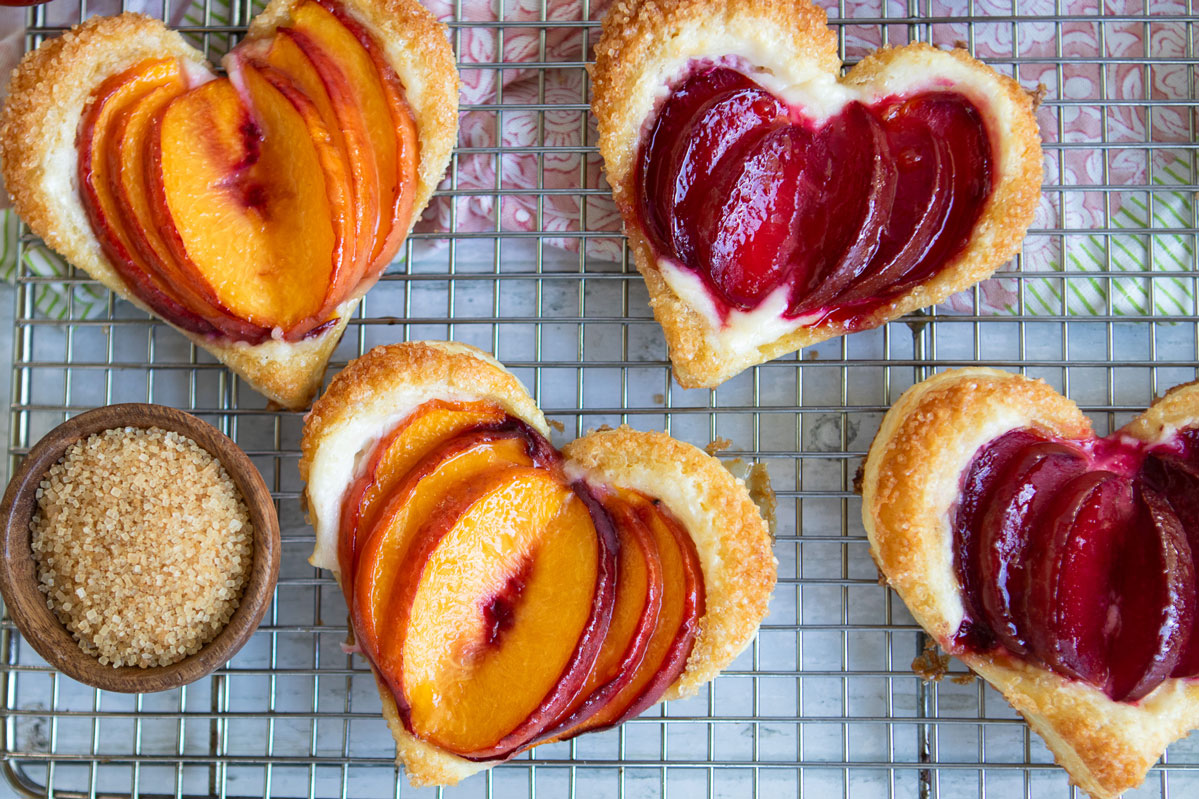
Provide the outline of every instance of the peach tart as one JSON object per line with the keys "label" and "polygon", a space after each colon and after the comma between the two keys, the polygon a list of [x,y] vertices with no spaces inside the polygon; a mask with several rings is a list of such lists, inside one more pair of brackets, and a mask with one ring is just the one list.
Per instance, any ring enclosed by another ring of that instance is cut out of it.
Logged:
{"label": "peach tart", "polygon": [[874,556],[884,576],[935,641],[996,687],[1040,734],[1074,783],[1097,799],[1108,799],[1137,786],[1168,744],[1199,725],[1199,384],[1176,388],[1114,434],[1100,439],[1077,406],[1042,382],[993,369],[975,368],[944,372],[909,389],[885,416],[862,471],[863,519]]}
{"label": "peach tart", "polygon": [[325,366],[357,303],[394,257],[445,170],[456,135],[458,81],[446,30],[415,0],[273,0],[251,24],[247,37],[222,60],[224,76],[215,75],[198,51],[157,21],[134,13],[94,18],[27,54],[12,77],[9,97],[0,116],[0,152],[5,180],[19,214],[48,245],[120,296],[163,319],[238,373],[263,394],[287,408],[305,408],[319,387]]}
{"label": "peach tart", "polygon": [[753,365],[844,333],[873,328],[912,310],[935,303],[986,278],[1017,251],[1038,203],[1042,170],[1040,142],[1031,95],[961,50],[943,51],[922,43],[875,51],[842,76],[836,34],[828,28],[825,12],[805,0],[617,0],[605,20],[594,69],[594,109],[599,125],[599,146],[638,269],[647,281],[653,312],[664,329],[676,378],[685,387],[713,387]]}
{"label": "peach tart", "polygon": [[546,420],[519,382],[494,359],[465,345],[425,341],[377,348],[346,367],[314,405],[305,423],[300,466],[309,516],[317,534],[311,563],[334,572],[346,596],[355,643],[372,666],[398,755],[414,785],[451,784],[546,741],[556,741],[619,724],[664,699],[692,695],[748,646],[764,616],[777,571],[767,527],[746,488],[713,457],[663,434],[620,429],[590,433],[558,451],[549,442]]}

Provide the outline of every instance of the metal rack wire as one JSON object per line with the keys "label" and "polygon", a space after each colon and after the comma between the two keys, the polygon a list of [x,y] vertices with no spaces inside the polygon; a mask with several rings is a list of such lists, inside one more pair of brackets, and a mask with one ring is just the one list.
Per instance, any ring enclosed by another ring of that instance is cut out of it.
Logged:
{"label": "metal rack wire", "polygon": [[[1197,338],[1197,46],[1194,1],[1014,0],[872,0],[826,5],[850,64],[877,43],[960,43],[1028,87],[1044,83],[1045,196],[1021,258],[994,278],[947,305],[753,369],[714,391],[685,391],[672,384],[661,333],[649,315],[644,287],[604,209],[585,68],[598,31],[590,2],[503,0],[496,19],[478,19],[458,0],[450,32],[461,55],[465,39],[483,32],[493,48],[490,57],[463,59],[463,77],[499,79],[496,97],[464,105],[493,136],[460,142],[442,198],[443,232],[419,231],[351,324],[329,371],[376,344],[408,338],[453,338],[483,346],[514,368],[567,438],[605,423],[664,429],[700,445],[727,438],[727,456],[767,463],[779,501],[776,547],[781,573],[769,616],[755,645],[699,697],[652,711],[616,730],[546,747],[445,792],[446,796],[717,796],[1069,796],[1073,791],[1041,742],[991,688],[967,678],[924,684],[910,669],[925,640],[899,600],[878,583],[861,527],[853,476],[883,412],[905,387],[942,367],[981,362],[1042,376],[1080,402],[1102,432],[1119,425],[1167,387],[1196,378]],[[25,235],[16,291],[10,456],[14,464],[43,433],[72,413],[115,400],[154,401],[188,409],[220,427],[250,454],[274,491],[283,525],[284,557],[274,604],[249,646],[213,677],[175,692],[131,697],[90,690],[48,669],[5,618],[1,624],[4,773],[14,791],[26,796],[418,796],[397,773],[370,676],[362,660],[342,653],[346,609],[332,580],[305,563],[313,539],[299,508],[299,414],[276,411],[174,332],[104,294],[97,314],[79,299],[86,275],[48,276],[25,256],[38,245]],[[182,30],[214,57],[234,44],[256,7],[203,0],[183,18]],[[1192,796],[1199,790],[1199,739],[1174,744],[1137,795]],[[29,48],[96,9],[54,4],[29,12]],[[503,125],[518,113],[533,124],[517,147],[504,138]],[[509,62],[505,39],[532,32],[533,49]],[[495,174],[490,186],[473,182],[467,167],[483,164]],[[546,45],[564,33],[578,44],[566,55]],[[501,85],[512,70],[526,70],[521,92]],[[62,298],[63,321],[42,300],[47,290]],[[561,221],[561,198],[576,198],[575,218]],[[547,179],[565,171],[578,177],[565,188]],[[532,163],[532,186],[511,177]]]}

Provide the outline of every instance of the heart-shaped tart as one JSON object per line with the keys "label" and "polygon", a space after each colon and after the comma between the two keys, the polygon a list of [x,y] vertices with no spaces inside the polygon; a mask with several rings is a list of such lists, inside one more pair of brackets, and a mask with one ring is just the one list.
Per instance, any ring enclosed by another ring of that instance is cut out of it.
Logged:
{"label": "heart-shaped tart", "polygon": [[1043,738],[1074,782],[1094,797],[1113,797],[1139,784],[1167,745],[1199,724],[1199,581],[1199,384],[1176,388],[1112,436],[1098,438],[1077,406],[1040,381],[992,369],[974,368],[944,372],[909,389],[885,416],[862,471],[863,520],[877,564],[919,622],[939,644],[1000,690]]}
{"label": "heart-shaped tart", "polygon": [[662,434],[620,429],[590,433],[558,451],[549,443],[547,422],[519,381],[493,359],[468,345],[420,342],[376,348],[345,368],[315,404],[305,423],[300,466],[309,515],[317,534],[311,563],[333,571],[346,595],[355,642],[373,668],[398,755],[414,785],[450,784],[536,745],[620,724],[661,700],[692,695],[749,645],[765,613],[777,572],[768,529],[745,486],[710,455]]}
{"label": "heart-shaped tart", "polygon": [[94,18],[27,54],[14,74],[0,122],[0,148],[4,177],[18,212],[48,245],[116,293],[173,325],[268,396],[288,408],[305,407],[319,387],[326,363],[357,303],[393,258],[445,171],[457,131],[457,73],[445,29],[417,0],[273,0],[251,25],[246,39],[223,59],[224,77],[213,75],[201,54],[157,21],[135,14]]}
{"label": "heart-shaped tart", "polygon": [[1040,198],[1041,151],[1032,98],[1016,84],[960,51],[945,52],[921,43],[875,51],[841,77],[836,40],[823,11],[808,3],[736,2],[732,0],[631,0],[614,5],[604,23],[593,76],[600,149],[638,268],[646,280],[655,316],[664,329],[677,380],[686,387],[712,387],[755,364],[844,333],[871,328],[982,281],[1017,251]]}

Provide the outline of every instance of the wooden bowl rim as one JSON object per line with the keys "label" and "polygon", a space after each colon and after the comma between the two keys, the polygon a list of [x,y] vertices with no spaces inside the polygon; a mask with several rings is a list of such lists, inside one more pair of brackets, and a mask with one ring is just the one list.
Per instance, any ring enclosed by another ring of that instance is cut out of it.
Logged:
{"label": "wooden bowl rim", "polygon": [[[259,625],[271,601],[278,574],[281,548],[278,517],[266,483],[245,452],[216,428],[189,413],[158,404],[126,403],[99,407],[73,417],[51,430],[31,449],[11,479],[0,504],[0,521],[4,525],[0,548],[0,587],[9,615],[22,635],[50,665],[76,680],[96,688],[123,693],[142,693],[173,689],[206,676],[228,660],[243,646]],[[238,607],[225,627],[199,651],[172,665],[148,667],[106,665],[83,650],[46,604],[45,596],[40,592],[32,550],[30,524],[36,501],[36,491],[45,474],[71,444],[103,430],[126,427],[159,428],[186,436],[221,462],[245,501],[254,528],[253,553],[250,576]]]}

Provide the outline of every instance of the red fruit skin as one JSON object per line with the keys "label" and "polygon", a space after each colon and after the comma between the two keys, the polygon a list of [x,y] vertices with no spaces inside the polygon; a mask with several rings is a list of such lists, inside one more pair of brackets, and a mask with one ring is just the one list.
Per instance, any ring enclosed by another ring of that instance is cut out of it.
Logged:
{"label": "red fruit skin", "polygon": [[993,153],[983,117],[965,96],[944,90],[886,98],[869,107],[855,101],[817,127],[799,108],[789,108],[747,77],[729,68],[708,66],[697,70],[672,91],[643,142],[635,177],[638,213],[653,249],[699,274],[720,313],[752,310],[779,287],[788,287],[787,319],[811,315],[842,318],[851,330],[855,320],[906,288],[928,279],[964,248],[993,188]]}
{"label": "red fruit skin", "polygon": [[1105,690],[1113,700],[1133,702],[1147,695],[1172,673],[1188,642],[1195,620],[1197,600],[1195,566],[1185,530],[1165,496],[1142,482],[1136,488],[1143,514],[1128,529],[1127,541],[1121,552],[1121,566],[1117,571],[1117,601],[1118,621],[1111,640],[1109,655],[1111,673]]}
{"label": "red fruit skin", "polygon": [[1029,446],[1045,441],[1043,437],[1029,430],[1016,430],[1005,434],[980,449],[963,476],[959,502],[953,513],[955,572],[962,588],[965,617],[954,637],[954,650],[988,651],[998,643],[983,618],[980,592],[981,588],[979,575],[980,537],[977,533],[982,517],[989,506],[999,476],[1003,474],[1013,459]]}
{"label": "red fruit skin", "polygon": [[962,651],[989,652],[1001,646],[1011,654],[1096,686],[1115,701],[1137,702],[1169,678],[1199,675],[1199,569],[1195,562],[1199,541],[1199,430],[1189,429],[1151,446],[1120,436],[1072,444],[1045,439],[1032,430],[1013,430],[981,448],[963,474],[962,493],[953,517],[955,565],[962,587],[966,616],[953,641]]}
{"label": "red fruit skin", "polygon": [[1106,631],[1113,602],[1113,567],[1120,539],[1134,514],[1132,486],[1127,480],[1105,470],[1082,473],[1061,488],[1043,522],[1037,526],[1030,548],[1031,558],[1025,628],[1029,631],[1031,653],[1053,669],[1092,684],[1103,685],[1108,679],[1108,652]]}
{"label": "red fruit skin", "polygon": [[1051,504],[1052,497],[1060,487],[1085,470],[1087,462],[1077,450],[1059,443],[1044,442],[1027,447],[1014,459],[999,481],[979,525],[980,557],[978,562],[981,603],[984,618],[999,641],[1011,652],[1022,656],[1029,652],[1024,626],[1028,559],[1026,550],[1032,528]]}
{"label": "red fruit skin", "polygon": [[[879,249],[883,232],[890,221],[897,189],[898,169],[884,128],[872,113],[859,103],[852,103],[843,114],[846,123],[840,132],[834,126],[826,139],[839,189],[830,192],[831,199],[826,201],[831,230],[842,234],[844,241],[817,238],[814,256],[817,266],[805,276],[797,275],[789,315],[798,316],[815,311],[835,301],[853,281],[866,273]],[[839,228],[833,220],[844,220]]]}
{"label": "red fruit skin", "polygon": [[897,202],[893,197],[891,213],[881,237],[879,248],[869,266],[838,298],[844,306],[866,301],[891,289],[924,258],[937,234],[942,230],[949,206],[954,179],[952,151],[925,126],[914,111],[908,111],[912,103],[898,103],[894,110],[883,110],[882,117],[897,167],[896,184]]}
{"label": "red fruit skin", "polygon": [[[1150,454],[1145,461],[1142,471],[1142,479],[1146,485],[1168,498],[1169,504],[1185,530],[1192,556],[1199,554],[1199,469],[1184,457],[1173,453]],[[1199,614],[1197,614],[1187,643],[1171,676],[1179,679],[1199,675],[1199,630],[1195,630],[1199,622]]]}

